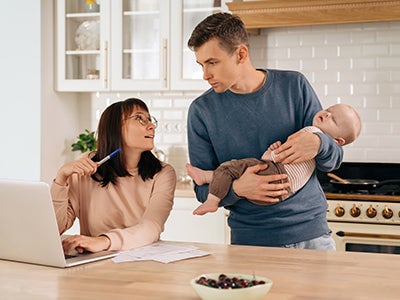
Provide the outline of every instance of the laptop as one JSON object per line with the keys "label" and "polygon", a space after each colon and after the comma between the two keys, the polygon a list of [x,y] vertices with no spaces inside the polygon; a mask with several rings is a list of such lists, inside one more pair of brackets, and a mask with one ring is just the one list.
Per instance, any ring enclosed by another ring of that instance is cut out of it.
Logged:
{"label": "laptop", "polygon": [[94,253],[87,253],[68,256],[68,259],[64,254],[60,236],[52,203],[49,184],[43,182],[8,180],[0,179],[0,241],[0,259],[65,268],[113,257],[117,255],[118,251],[105,251]]}

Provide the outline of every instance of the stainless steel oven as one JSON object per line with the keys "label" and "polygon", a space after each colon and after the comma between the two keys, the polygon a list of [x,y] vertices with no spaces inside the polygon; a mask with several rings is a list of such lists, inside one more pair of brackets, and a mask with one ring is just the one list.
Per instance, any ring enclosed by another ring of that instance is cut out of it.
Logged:
{"label": "stainless steel oven", "polygon": [[[350,251],[379,253],[400,254],[400,183],[391,184],[370,190],[338,190],[336,186],[330,184],[330,179],[319,176],[328,203],[327,218],[329,226],[332,231],[332,235],[336,243],[337,251]],[[345,164],[335,173],[344,178],[360,178],[384,180],[400,179],[400,164],[383,164],[355,163]]]}

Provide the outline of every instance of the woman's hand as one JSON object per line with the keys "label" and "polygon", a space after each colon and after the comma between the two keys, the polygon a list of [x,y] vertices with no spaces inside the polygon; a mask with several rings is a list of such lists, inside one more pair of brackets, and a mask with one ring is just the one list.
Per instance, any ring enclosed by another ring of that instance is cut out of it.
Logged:
{"label": "woman's hand", "polygon": [[75,251],[79,253],[83,253],[84,251],[97,252],[109,249],[111,242],[107,236],[103,235],[96,237],[90,237],[82,235],[76,235],[65,238],[62,242],[63,249],[65,254],[71,254],[75,252]]}
{"label": "woman's hand", "polygon": [[263,165],[259,164],[248,168],[246,170],[242,175],[242,176],[234,181],[232,186],[234,191],[238,196],[246,198],[250,200],[256,200],[265,202],[270,203],[274,203],[279,202],[279,196],[288,194],[287,190],[284,190],[291,185],[288,183],[270,183],[278,180],[282,180],[287,178],[287,174],[271,175],[258,175],[257,173],[262,170],[266,169],[269,165]]}
{"label": "woman's hand", "polygon": [[89,175],[91,175],[95,173],[97,169],[97,163],[93,161],[88,157],[84,156],[79,159],[66,164],[61,167],[58,171],[55,180],[56,183],[60,185],[66,185],[66,183],[68,179],[71,175],[75,173],[82,176]]}

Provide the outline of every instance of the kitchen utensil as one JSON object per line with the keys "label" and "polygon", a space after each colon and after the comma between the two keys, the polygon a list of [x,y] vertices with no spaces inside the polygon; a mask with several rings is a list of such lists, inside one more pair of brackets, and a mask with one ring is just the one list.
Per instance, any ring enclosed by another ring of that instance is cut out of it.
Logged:
{"label": "kitchen utensil", "polygon": [[349,183],[349,181],[338,176],[332,173],[327,173],[327,176],[331,178],[336,180],[337,181],[343,183],[347,183],[345,184]]}
{"label": "kitchen utensil", "polygon": [[393,184],[400,184],[400,179],[386,180],[380,181],[368,179],[344,179],[349,182],[348,183],[340,182],[336,180],[329,180],[332,185],[340,190],[345,191],[366,190],[371,190],[375,189],[384,185]]}

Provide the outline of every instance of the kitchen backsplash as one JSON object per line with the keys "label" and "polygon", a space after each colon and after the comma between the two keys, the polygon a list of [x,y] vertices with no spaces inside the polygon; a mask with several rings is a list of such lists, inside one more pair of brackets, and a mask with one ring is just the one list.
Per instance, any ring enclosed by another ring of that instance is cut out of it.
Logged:
{"label": "kitchen backsplash", "polygon": [[[357,109],[362,119],[363,127],[360,137],[352,144],[345,146],[345,162],[391,162],[400,163],[400,27],[400,22],[379,22],[377,23],[358,23],[354,24],[310,26],[272,29],[262,29],[260,35],[250,37],[250,52],[255,67],[261,68],[266,67],[271,68],[297,70],[305,74],[317,93],[324,108],[339,102],[350,104]],[[156,139],[156,146],[165,152],[170,163],[174,165],[180,177],[185,175],[184,166],[187,160],[186,118],[189,105],[202,91],[182,92],[158,92],[152,93],[99,93],[91,95],[92,111],[92,128],[96,128],[98,117],[104,108],[111,102],[129,97],[139,97],[147,102],[153,115],[159,120]]]}

